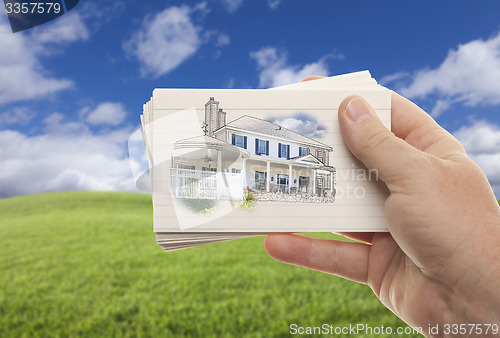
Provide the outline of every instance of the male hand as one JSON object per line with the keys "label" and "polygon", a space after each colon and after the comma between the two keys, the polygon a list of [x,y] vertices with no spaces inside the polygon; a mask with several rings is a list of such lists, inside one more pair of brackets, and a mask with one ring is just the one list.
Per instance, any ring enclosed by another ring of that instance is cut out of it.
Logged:
{"label": "male hand", "polygon": [[356,243],[312,238],[290,234],[272,234],[265,239],[265,249],[272,258],[283,262],[329,273],[369,285],[381,301],[397,315],[411,326],[427,328],[428,324],[481,323],[500,324],[500,293],[496,286],[500,280],[500,209],[488,181],[479,167],[468,157],[460,143],[415,104],[392,92],[392,132],[383,126],[370,105],[359,96],[347,97],[339,106],[339,122],[347,147],[369,168],[378,170],[379,176],[391,190],[385,206],[386,222],[390,233],[342,233],[347,237],[360,241]]}

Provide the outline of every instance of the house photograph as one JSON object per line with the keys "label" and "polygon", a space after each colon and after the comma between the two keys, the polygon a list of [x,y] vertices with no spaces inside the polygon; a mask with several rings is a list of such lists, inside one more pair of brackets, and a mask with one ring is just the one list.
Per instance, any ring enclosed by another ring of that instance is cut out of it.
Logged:
{"label": "house photograph", "polygon": [[333,202],[335,198],[335,167],[329,164],[332,147],[273,122],[245,114],[235,119],[222,109],[214,97],[210,97],[205,106],[205,113],[199,136],[180,140],[174,144],[170,172],[170,187],[176,198],[216,199],[237,201],[245,199],[245,191],[252,191],[258,201],[307,202],[322,203]]}

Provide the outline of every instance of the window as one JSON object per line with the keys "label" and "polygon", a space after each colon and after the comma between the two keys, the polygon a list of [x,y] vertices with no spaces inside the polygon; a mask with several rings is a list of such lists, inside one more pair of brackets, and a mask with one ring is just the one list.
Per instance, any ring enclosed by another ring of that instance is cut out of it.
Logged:
{"label": "window", "polygon": [[319,160],[323,163],[325,163],[325,154],[324,150],[317,150],[316,155],[316,156],[318,159]]}
{"label": "window", "polygon": [[239,169],[231,168],[231,173],[236,174],[237,174],[241,173],[241,169]]}
{"label": "window", "polygon": [[255,142],[255,154],[258,155],[269,155],[269,141],[258,139],[256,137]]}
{"label": "window", "polygon": [[238,135],[236,134],[232,134],[232,144],[238,147],[242,148],[247,149],[247,136]]}
{"label": "window", "polygon": [[255,174],[255,180],[256,182],[261,181],[266,181],[267,174],[266,172],[262,172],[256,171]]}
{"label": "window", "polygon": [[303,156],[309,154],[309,148],[303,147],[299,147],[299,156]]}
{"label": "window", "polygon": [[278,157],[280,158],[284,158],[289,159],[290,153],[290,146],[285,144],[279,143],[278,144]]}
{"label": "window", "polygon": [[179,164],[178,167],[180,169],[195,170],[195,166],[193,165],[183,164]]}
{"label": "window", "polygon": [[261,154],[265,154],[266,152],[266,144],[265,140],[258,140],[258,152]]}

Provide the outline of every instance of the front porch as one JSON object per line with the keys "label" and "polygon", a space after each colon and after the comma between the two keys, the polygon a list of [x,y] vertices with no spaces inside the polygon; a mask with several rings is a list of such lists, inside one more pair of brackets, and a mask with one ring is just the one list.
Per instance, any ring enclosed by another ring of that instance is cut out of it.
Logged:
{"label": "front porch", "polygon": [[242,173],[228,173],[196,170],[176,168],[171,168],[170,177],[171,175],[171,188],[176,198],[207,199],[234,200],[243,200],[243,192],[244,188],[242,182]]}
{"label": "front porch", "polygon": [[244,190],[249,188],[258,194],[261,201],[276,200],[290,200],[283,195],[294,196],[291,201],[310,200],[309,195],[329,200],[335,197],[335,168],[326,166],[316,158],[309,154],[289,159],[277,159],[266,156],[252,155],[247,151],[212,138],[206,137],[196,137],[176,144],[176,149],[172,155],[172,167],[170,171],[170,190],[175,198],[194,199],[214,199],[240,201],[245,198]]}
{"label": "front porch", "polygon": [[243,158],[242,170],[247,180],[245,185],[258,192],[296,194],[303,196],[307,195],[323,197],[329,195],[335,195],[335,168],[325,166],[321,163],[310,161],[304,161],[304,158],[278,161],[274,159],[252,157],[248,159]]}

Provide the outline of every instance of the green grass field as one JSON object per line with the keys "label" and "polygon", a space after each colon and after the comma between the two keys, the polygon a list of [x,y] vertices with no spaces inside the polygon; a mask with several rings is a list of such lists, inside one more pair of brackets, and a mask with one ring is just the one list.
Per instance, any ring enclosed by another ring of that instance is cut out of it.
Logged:
{"label": "green grass field", "polygon": [[139,194],[92,192],[70,192],[30,195],[0,200],[0,337],[73,336],[160,336],[164,337],[195,336],[268,337],[289,335],[290,324],[294,323],[300,326],[318,326],[324,323],[340,326],[362,323],[374,326],[406,326],[381,305],[368,287],[325,274],[279,263],[269,259],[263,248],[263,237],[240,240],[166,253],[156,245],[152,225],[151,196]]}

